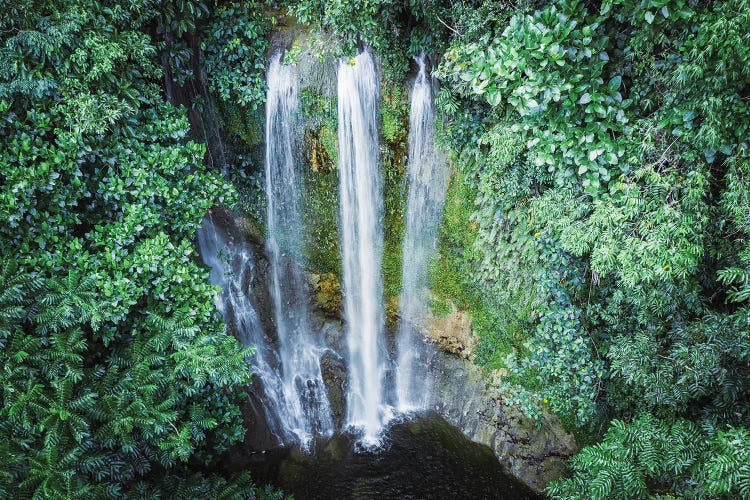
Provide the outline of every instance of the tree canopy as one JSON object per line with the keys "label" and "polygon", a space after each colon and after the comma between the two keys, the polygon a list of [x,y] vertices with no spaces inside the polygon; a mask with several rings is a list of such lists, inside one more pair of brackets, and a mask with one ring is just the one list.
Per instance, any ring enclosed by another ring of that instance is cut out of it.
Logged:
{"label": "tree canopy", "polygon": [[224,477],[216,471],[218,456],[245,435],[238,405],[252,372],[245,359],[252,352],[226,333],[213,303],[216,292],[198,261],[193,239],[207,209],[218,203],[232,204],[237,196],[232,186],[202,165],[206,146],[186,139],[189,127],[185,111],[168,104],[163,87],[164,70],[159,58],[169,51],[165,39],[191,32],[210,9],[199,2],[42,1],[4,1],[0,7],[0,213],[4,222],[0,230],[0,310],[0,402],[0,496],[11,498],[197,497],[246,498],[255,493],[247,475]]}

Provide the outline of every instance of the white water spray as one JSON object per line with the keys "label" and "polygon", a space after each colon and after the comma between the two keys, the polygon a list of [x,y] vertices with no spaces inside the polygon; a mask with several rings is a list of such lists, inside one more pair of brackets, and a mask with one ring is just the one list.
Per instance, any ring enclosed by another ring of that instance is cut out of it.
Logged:
{"label": "white water spray", "polygon": [[435,114],[431,83],[426,67],[425,55],[421,54],[417,60],[419,71],[412,90],[409,125],[408,188],[406,229],[402,250],[402,291],[400,297],[400,320],[398,334],[398,358],[396,378],[396,397],[399,411],[410,411],[424,408],[428,404],[429,388],[425,384],[427,379],[419,369],[422,364],[419,358],[421,353],[418,330],[427,313],[428,263],[436,249],[437,233],[441,221],[448,176],[447,162],[435,146]]}
{"label": "white water spray", "polygon": [[285,414],[283,418],[304,448],[314,435],[330,435],[333,430],[331,411],[321,373],[320,358],[324,350],[319,334],[311,329],[309,318],[309,301],[304,270],[294,260],[302,255],[301,243],[303,234],[301,204],[304,193],[301,167],[296,158],[299,147],[296,132],[298,99],[297,78],[293,67],[281,65],[281,55],[277,54],[270,63],[267,74],[268,90],[266,105],[266,181],[268,237],[266,247],[271,269],[271,292],[281,365],[281,375],[285,406],[278,410]]}
{"label": "white water spray", "polygon": [[208,215],[203,221],[203,225],[198,231],[198,246],[202,260],[210,267],[210,283],[221,287],[222,291],[216,298],[216,306],[221,312],[228,330],[236,335],[243,345],[255,347],[255,354],[250,361],[256,378],[260,380],[267,407],[267,424],[279,445],[293,438],[287,431],[291,426],[284,408],[285,400],[278,356],[271,345],[267,341],[257,313],[253,307],[248,284],[253,281],[253,263],[255,259],[252,249],[245,245],[229,243],[227,237],[214,223],[212,216]]}
{"label": "white water spray", "polygon": [[339,143],[340,203],[344,304],[349,352],[349,386],[347,394],[347,424],[363,430],[362,442],[366,445],[376,444],[385,419],[383,379],[385,370],[383,336],[384,323],[382,275],[381,271],[383,240],[382,216],[383,208],[378,149],[378,105],[380,96],[379,81],[373,58],[367,50],[352,60],[340,61],[338,69],[338,139]]}

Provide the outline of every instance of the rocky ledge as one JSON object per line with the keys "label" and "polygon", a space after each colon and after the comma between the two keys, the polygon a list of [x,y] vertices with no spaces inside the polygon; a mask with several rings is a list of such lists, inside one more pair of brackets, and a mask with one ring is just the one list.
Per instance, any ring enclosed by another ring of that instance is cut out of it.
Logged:
{"label": "rocky ledge", "polygon": [[508,472],[522,481],[536,491],[541,491],[551,481],[559,478],[566,468],[566,461],[577,449],[574,437],[565,431],[557,417],[546,414],[539,423],[526,417],[516,409],[504,404],[501,396],[478,366],[464,357],[436,349],[429,366],[434,379],[433,393],[436,411],[473,441],[488,445]]}

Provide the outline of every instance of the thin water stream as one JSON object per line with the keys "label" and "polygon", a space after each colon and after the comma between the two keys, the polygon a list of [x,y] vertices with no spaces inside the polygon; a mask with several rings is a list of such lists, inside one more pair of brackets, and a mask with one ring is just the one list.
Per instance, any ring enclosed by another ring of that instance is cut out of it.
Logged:
{"label": "thin water stream", "polygon": [[264,413],[265,422],[277,445],[287,442],[293,437],[289,435],[290,424],[286,419],[286,413],[280,410],[285,404],[285,399],[280,360],[275,347],[265,336],[259,315],[254,307],[249,286],[255,272],[254,263],[258,260],[249,246],[242,244],[234,244],[224,228],[209,214],[204,218],[203,225],[198,231],[198,246],[202,260],[209,266],[211,283],[221,287],[221,294],[216,297],[216,307],[222,314],[228,331],[239,339],[243,345],[255,347],[255,354],[250,361],[257,380],[262,381],[265,402],[269,408]]}
{"label": "thin water stream", "polygon": [[400,306],[400,318],[397,339],[398,354],[396,376],[397,409],[402,412],[427,408],[429,401],[429,388],[425,374],[420,372],[420,367],[425,365],[419,358],[424,354],[419,332],[428,311],[428,271],[429,261],[436,251],[438,229],[441,221],[448,176],[447,161],[435,143],[435,114],[432,85],[427,66],[427,59],[424,53],[417,58],[419,71],[412,89],[409,121],[407,182],[408,192],[407,200],[406,227],[402,251],[402,290],[399,298]]}

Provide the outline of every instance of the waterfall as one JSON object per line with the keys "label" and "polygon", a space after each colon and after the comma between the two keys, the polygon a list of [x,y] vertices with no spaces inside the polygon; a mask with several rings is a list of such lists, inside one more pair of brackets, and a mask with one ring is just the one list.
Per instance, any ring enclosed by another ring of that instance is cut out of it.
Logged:
{"label": "waterfall", "polygon": [[374,444],[384,421],[383,388],[385,350],[382,337],[384,329],[382,267],[383,232],[382,223],[383,208],[378,149],[378,105],[380,96],[379,81],[372,55],[365,50],[354,59],[340,61],[338,69],[338,123],[341,233],[342,249],[344,305],[349,355],[349,385],[347,395],[347,423],[364,431],[363,444]]}
{"label": "waterfall", "polygon": [[435,113],[430,79],[426,67],[425,55],[421,54],[417,60],[419,69],[411,94],[408,146],[408,188],[406,228],[402,251],[402,290],[399,298],[401,318],[398,331],[397,342],[398,354],[396,380],[397,405],[400,412],[423,408],[427,405],[429,388],[425,386],[426,377],[416,371],[424,364],[419,362],[420,346],[417,336],[419,327],[427,312],[428,263],[436,249],[437,233],[441,219],[448,176],[447,163],[435,146]]}
{"label": "waterfall", "polygon": [[[298,119],[298,78],[294,67],[282,65],[279,53],[270,62],[267,75],[265,180],[268,236],[265,249],[269,262],[269,287],[276,337],[266,337],[252,305],[250,285],[254,255],[250,246],[233,244],[208,216],[198,238],[202,257],[211,268],[211,281],[223,288],[220,307],[229,329],[246,344],[257,347],[252,363],[259,383],[269,427],[280,443],[295,442],[307,448],[315,436],[331,436],[334,424],[320,361],[327,348],[320,332],[312,328],[307,276],[303,266],[303,225],[304,175],[300,158],[302,125]],[[338,121],[340,224],[342,271],[347,347],[346,425],[362,433],[359,442],[367,446],[378,444],[380,431],[390,417],[393,392],[385,389],[388,360],[385,338],[382,270],[383,248],[383,197],[379,158],[379,78],[371,52],[363,51],[356,58],[340,61],[338,68]],[[435,146],[434,108],[431,84],[424,56],[418,58],[419,70],[411,95],[406,230],[403,248],[401,315],[396,344],[395,398],[400,412],[427,407],[426,374],[418,372],[423,364],[417,331],[427,312],[427,264],[435,249],[447,179],[447,164]]]}
{"label": "waterfall", "polygon": [[277,54],[271,61],[267,72],[268,88],[266,107],[266,181],[268,237],[266,247],[271,269],[271,294],[278,340],[278,352],[281,364],[281,376],[285,405],[281,410],[284,414],[284,420],[304,447],[314,435],[330,435],[333,429],[331,411],[321,373],[320,357],[324,350],[319,334],[310,328],[309,307],[306,274],[296,261],[302,254],[302,214],[300,206],[303,194],[303,176],[300,164],[295,157],[299,150],[296,115],[298,104],[297,77],[292,67],[281,65],[281,55]]}
{"label": "waterfall", "polygon": [[204,220],[203,225],[198,231],[198,247],[202,259],[210,268],[210,280],[212,284],[221,287],[221,294],[216,297],[216,307],[222,313],[227,329],[239,339],[244,346],[253,346],[256,352],[250,361],[256,378],[260,380],[267,407],[266,415],[269,429],[279,444],[289,439],[288,430],[290,425],[283,410],[285,403],[279,360],[272,346],[266,340],[258,315],[252,305],[248,283],[252,283],[254,255],[249,246],[229,244],[225,235],[214,223],[212,216],[208,215]]}

